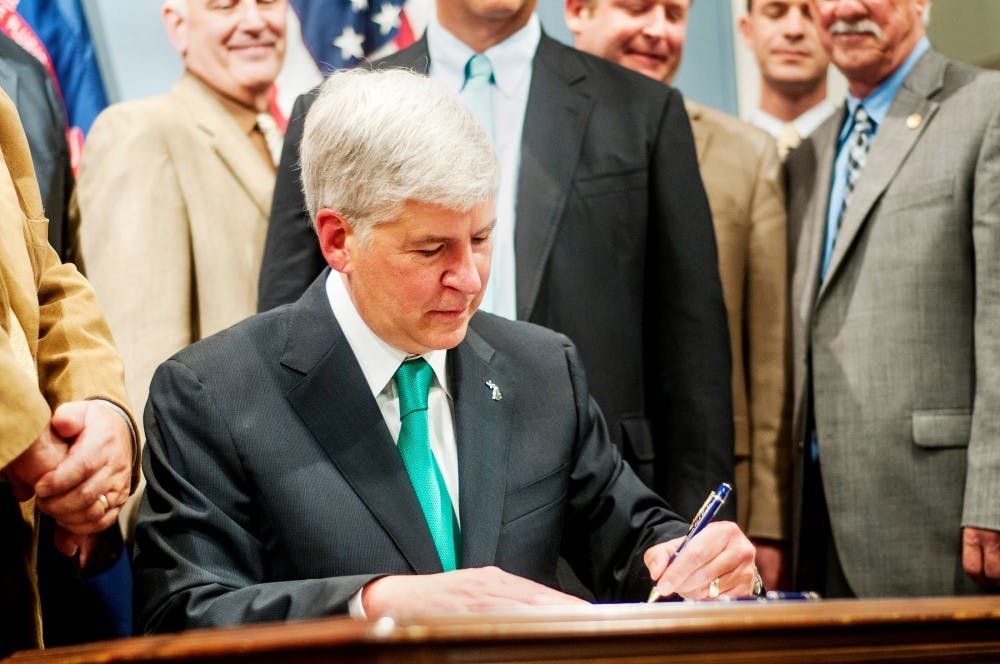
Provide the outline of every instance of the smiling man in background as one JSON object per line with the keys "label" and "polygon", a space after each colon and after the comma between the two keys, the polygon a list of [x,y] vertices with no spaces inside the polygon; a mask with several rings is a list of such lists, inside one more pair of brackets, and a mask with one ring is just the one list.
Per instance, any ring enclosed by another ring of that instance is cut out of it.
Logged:
{"label": "smiling man in background", "polygon": [[137,407],[144,405],[149,381],[157,364],[181,348],[255,312],[256,285],[274,179],[276,155],[280,154],[280,135],[268,110],[268,93],[283,63],[286,0],[167,0],[161,10],[168,38],[183,59],[185,72],[167,95],[112,105],[97,118],[89,134],[80,167],[78,185],[82,247],[89,278],[99,296],[126,366],[128,391]]}

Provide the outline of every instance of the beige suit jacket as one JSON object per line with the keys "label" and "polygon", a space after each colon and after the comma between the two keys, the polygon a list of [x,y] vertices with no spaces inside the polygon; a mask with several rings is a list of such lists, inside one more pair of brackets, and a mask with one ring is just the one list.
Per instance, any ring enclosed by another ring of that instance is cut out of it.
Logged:
{"label": "beige suit jacket", "polygon": [[275,174],[233,118],[200,81],[186,73],[167,95],[113,105],[99,116],[89,132],[78,175],[81,244],[88,276],[98,294],[125,363],[128,392],[139,407],[145,404],[149,382],[156,366],[178,350],[255,313],[258,278]]}
{"label": "beige suit jacket", "polygon": [[[0,144],[4,158],[0,162],[0,387],[0,469],[24,452],[47,425],[52,408],[63,402],[100,397],[116,404],[129,413],[122,367],[92,289],[72,264],[62,264],[47,240],[47,226],[27,144],[14,106],[7,96],[0,92]],[[16,505],[6,485],[0,485],[0,587],[4,592],[2,650],[12,642],[21,645],[40,645],[40,625],[34,564],[37,541],[33,508],[30,504]],[[11,626],[16,621],[21,632],[15,633]]]}
{"label": "beige suit jacket", "polygon": [[688,101],[686,105],[693,130],[701,174],[710,204],[718,248],[720,274],[728,316],[733,366],[732,378],[736,468],[736,494],[739,523],[752,538],[785,539],[788,535],[790,409],[787,295],[787,250],[786,221],[781,166],[773,139],[769,135],[729,115]]}

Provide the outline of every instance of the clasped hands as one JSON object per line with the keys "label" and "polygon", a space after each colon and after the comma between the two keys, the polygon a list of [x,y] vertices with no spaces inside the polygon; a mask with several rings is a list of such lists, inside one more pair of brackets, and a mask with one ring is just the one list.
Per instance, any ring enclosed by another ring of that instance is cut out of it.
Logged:
{"label": "clasped hands", "polygon": [[[458,570],[439,574],[387,576],[372,581],[362,590],[362,604],[367,617],[376,617],[389,613],[409,613],[532,606],[566,606],[586,604],[583,600],[494,567]],[[754,546],[733,522],[716,522],[709,525],[691,541],[668,568],[667,561],[683,540],[683,536],[654,546],[644,553],[644,562],[651,576],[650,589],[654,579],[661,596],[665,597],[675,593],[686,598],[707,598],[714,581],[719,597],[750,596],[755,580]]]}
{"label": "clasped hands", "polygon": [[76,401],[63,404],[56,408],[48,425],[30,447],[5,467],[3,471],[17,500],[23,501],[35,496],[37,507],[56,521],[55,546],[63,555],[72,556],[79,550],[81,566],[85,566],[96,535],[113,525],[130,492],[132,460],[132,432],[121,414],[106,403],[99,401]]}

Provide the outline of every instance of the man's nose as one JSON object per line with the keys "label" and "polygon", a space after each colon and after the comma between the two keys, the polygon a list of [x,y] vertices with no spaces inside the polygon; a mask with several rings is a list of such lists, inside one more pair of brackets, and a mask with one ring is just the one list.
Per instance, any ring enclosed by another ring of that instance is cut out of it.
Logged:
{"label": "man's nose", "polygon": [[804,14],[801,8],[796,7],[789,10],[787,14],[783,25],[784,31],[786,35],[796,37],[804,34],[809,19]]}
{"label": "man's nose", "polygon": [[258,5],[256,0],[243,0],[241,3],[241,8],[239,16],[239,21],[240,27],[246,30],[262,30],[266,28],[267,24]]}
{"label": "man's nose", "polygon": [[643,33],[650,37],[661,38],[665,37],[668,25],[664,9],[658,5],[654,5],[646,14],[643,26]]}
{"label": "man's nose", "polygon": [[483,279],[480,275],[479,266],[484,260],[488,261],[490,257],[477,253],[470,245],[457,251],[454,259],[445,274],[444,285],[469,295],[473,295],[479,292],[483,286]]}

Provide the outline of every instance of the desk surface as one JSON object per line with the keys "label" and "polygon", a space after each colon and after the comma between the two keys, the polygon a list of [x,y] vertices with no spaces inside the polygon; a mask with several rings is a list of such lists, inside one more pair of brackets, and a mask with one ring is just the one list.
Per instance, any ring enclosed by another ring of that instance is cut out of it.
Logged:
{"label": "desk surface", "polygon": [[1000,597],[772,602],[717,602],[646,605],[603,605],[566,609],[401,616],[365,622],[341,617],[143,637],[16,654],[3,663],[86,664],[128,662],[237,662],[241,664],[309,662],[627,662],[634,664],[653,662],[901,662],[1000,662]]}

